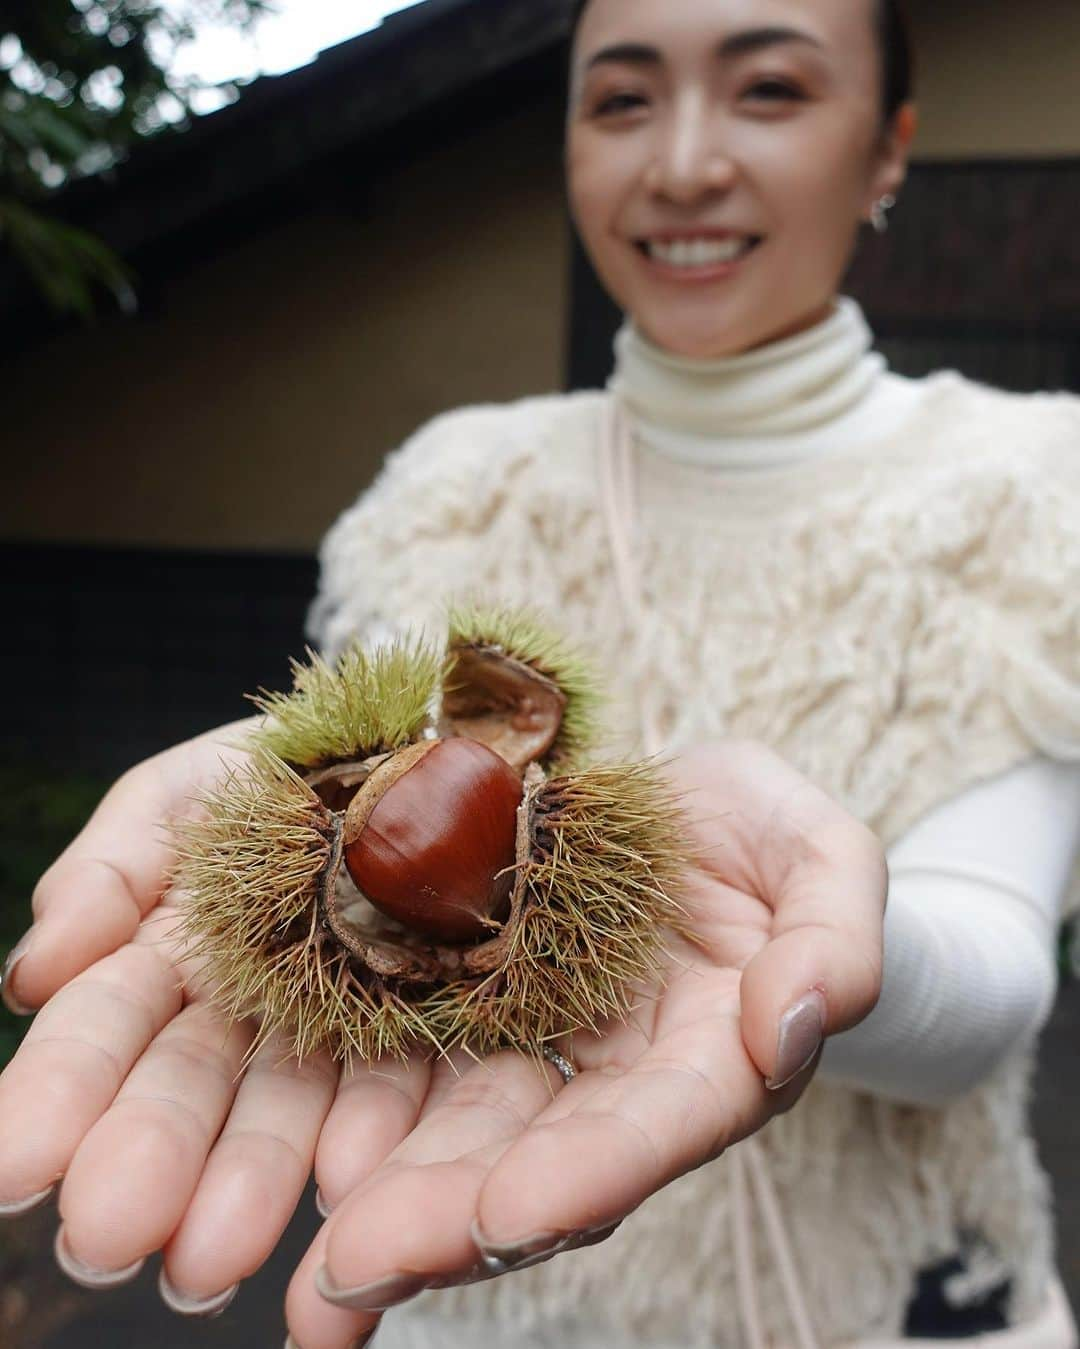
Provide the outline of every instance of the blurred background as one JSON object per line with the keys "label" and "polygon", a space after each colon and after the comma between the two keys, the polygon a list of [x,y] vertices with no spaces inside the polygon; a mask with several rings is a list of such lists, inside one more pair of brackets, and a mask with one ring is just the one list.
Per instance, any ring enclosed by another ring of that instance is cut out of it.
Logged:
{"label": "blurred background", "polygon": [[[3,0],[0,10],[0,401],[0,582],[9,623],[0,747],[0,959],[24,928],[34,879],[80,825],[110,779],[142,756],[245,712],[242,692],[287,683],[287,656],[301,653],[318,541],[333,519],[371,481],[387,451],[444,408],[604,383],[617,315],[596,284],[568,223],[560,168],[569,0],[168,0]],[[921,118],[912,174],[886,236],[866,238],[845,288],[861,301],[894,368],[914,375],[947,365],[1006,388],[1080,390],[1080,15],[1076,0],[912,0]],[[150,1268],[129,1289],[94,1297],[64,1283],[50,1262],[51,1213],[0,1228],[0,1347],[18,1349],[279,1344],[283,1282],[318,1221],[308,1195],[282,1249],[218,1323],[180,1323],[158,1305]],[[1080,1307],[1080,1156],[1073,1123],[1080,1108],[1080,996],[1062,934],[1063,985],[1034,1091],[1039,1148],[1055,1180],[1064,1276]],[[20,1025],[0,1012],[0,1060],[14,1048]]]}

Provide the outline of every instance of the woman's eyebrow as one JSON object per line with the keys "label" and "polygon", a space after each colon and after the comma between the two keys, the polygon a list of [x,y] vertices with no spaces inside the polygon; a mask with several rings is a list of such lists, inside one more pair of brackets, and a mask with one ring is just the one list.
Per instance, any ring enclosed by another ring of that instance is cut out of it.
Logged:
{"label": "woman's eyebrow", "polygon": [[632,43],[621,43],[601,49],[591,56],[584,69],[588,70],[598,65],[608,63],[647,65],[659,65],[662,59],[659,49],[642,44]]}
{"label": "woman's eyebrow", "polygon": [[[823,50],[823,44],[808,32],[788,27],[770,26],[743,30],[730,35],[718,44],[716,54],[723,59],[730,59],[770,47],[795,43],[807,44]],[[658,48],[638,43],[621,43],[600,49],[590,57],[585,66],[586,71],[602,64],[613,63],[654,66],[662,63],[663,57]]]}
{"label": "woman's eyebrow", "polygon": [[722,57],[739,56],[773,46],[797,43],[808,44],[820,50],[824,50],[824,44],[817,38],[805,31],[789,27],[771,26],[742,30],[731,35],[722,41],[717,48],[718,55]]}

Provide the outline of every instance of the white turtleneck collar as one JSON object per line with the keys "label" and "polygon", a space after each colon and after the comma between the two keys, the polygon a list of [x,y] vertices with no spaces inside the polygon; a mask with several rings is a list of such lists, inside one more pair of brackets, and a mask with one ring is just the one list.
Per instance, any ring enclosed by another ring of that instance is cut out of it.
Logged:
{"label": "white turtleneck collar", "polygon": [[628,320],[615,338],[616,367],[608,386],[628,411],[638,439],[645,447],[681,462],[728,468],[776,467],[847,446],[862,437],[879,436],[912,410],[920,384],[888,372],[884,357],[872,350],[873,336],[858,304],[848,297],[838,297],[829,316],[808,330],[737,356],[708,360],[686,358],[667,352],[648,339]]}

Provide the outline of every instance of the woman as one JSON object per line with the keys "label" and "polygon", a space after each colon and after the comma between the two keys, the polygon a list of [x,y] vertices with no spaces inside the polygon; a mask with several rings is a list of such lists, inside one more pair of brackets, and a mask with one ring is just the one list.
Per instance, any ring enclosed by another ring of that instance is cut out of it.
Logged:
{"label": "woman", "polygon": [[[364,1343],[388,1306],[387,1345],[618,1345],[851,1344],[993,1332],[1007,1322],[1047,1349],[1073,1343],[1053,1278],[1044,1186],[1025,1131],[1024,1087],[1033,1039],[1053,993],[1050,952],[1080,805],[1076,773],[1050,761],[1080,755],[1075,593],[1076,399],[1001,395],[949,375],[909,382],[883,372],[857,308],[835,297],[861,221],[880,221],[900,186],[914,123],[896,14],[871,0],[587,0],[575,39],[566,150],[571,207],[601,279],[627,313],[612,391],[452,413],[420,431],[329,536],[313,631],[325,648],[432,618],[447,586],[540,603],[598,651],[627,707],[625,748],[678,750],[671,772],[690,791],[709,860],[693,878],[693,908],[708,958],[677,949],[668,990],[631,1027],[572,1039],[554,1101],[512,1054],[455,1079],[418,1062],[333,1084],[324,1066],[301,1081],[249,1073],[234,1102],[203,1060],[217,1027],[162,976],[153,918],[119,951],[161,885],[162,853],[132,850],[133,829],[214,771],[212,741],[178,752],[123,784],[39,892],[40,922],[8,978],[8,994],[33,1005],[86,965],[88,946],[107,959],[55,998],[0,1086],[0,1195],[29,1197],[65,1171],[59,1255],[84,1282],[121,1279],[165,1242],[165,1296],[186,1312],[213,1312],[272,1243],[319,1134],[317,1173],[331,1218],[296,1274],[287,1303],[292,1343],[310,1349]],[[66,1051],[56,1078],[71,1087],[65,1133],[34,1092],[50,1045],[80,1013],[120,1068],[87,1105],[85,1055]],[[147,1095],[163,1096],[198,1125],[177,1149],[179,1181],[152,1203],[129,1161],[121,1184],[113,1154],[159,1157]],[[249,1138],[272,1113],[279,1142],[260,1139],[261,1157],[295,1154],[257,1220],[244,1224],[243,1182],[266,1173]],[[881,858],[833,797],[883,837],[895,872],[883,986],[879,966]],[[140,1030],[101,1007],[100,986],[111,982],[145,1009]],[[167,1040],[176,1025],[198,1067],[179,1074]],[[91,857],[122,867],[126,889],[86,865]],[[244,1029],[235,1029],[217,1073],[243,1054]],[[81,903],[95,913],[76,948]]]}
{"label": "woman", "polygon": [[[456,412],[420,432],[327,539],[314,633],[331,650],[366,625],[425,613],[433,577],[541,600],[599,649],[634,717],[628,747],[687,746],[733,731],[769,742],[886,839],[893,876],[881,1004],[859,1028],[828,1043],[818,1076],[797,1110],[770,1125],[744,1167],[740,1151],[662,1191],[597,1249],[494,1284],[431,1295],[389,1322],[404,1344],[438,1344],[434,1318],[464,1317],[475,1340],[492,1321],[505,1343],[543,1316],[551,1343],[739,1344],[759,1320],[773,1345],[970,1336],[1021,1326],[1049,1345],[1073,1341],[1052,1277],[1049,1218],[1022,1111],[1032,1041],[1053,1000],[1054,940],[1080,827],[1080,772],[1053,760],[1079,757],[1075,510],[1080,459],[1080,402],[1073,397],[1010,397],[947,374],[912,382],[883,371],[858,308],[836,294],[862,224],[882,223],[901,186],[915,121],[903,24],[891,3],[588,0],[575,37],[567,128],[567,187],[576,224],[601,280],[630,320],[619,335],[611,391]],[[739,1187],[757,1177],[766,1215],[770,1172],[791,1230],[745,1220]],[[330,1249],[336,1282],[354,1285],[346,1232],[365,1215],[357,1204]],[[737,1255],[745,1244],[761,1284],[758,1307]],[[781,1276],[788,1255],[802,1278]]]}

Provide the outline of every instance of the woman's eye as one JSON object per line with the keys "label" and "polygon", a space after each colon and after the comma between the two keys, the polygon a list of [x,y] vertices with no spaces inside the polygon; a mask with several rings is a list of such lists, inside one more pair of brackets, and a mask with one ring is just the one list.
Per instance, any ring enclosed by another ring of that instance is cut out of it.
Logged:
{"label": "woman's eye", "polygon": [[778,80],[763,80],[755,83],[746,90],[744,97],[750,97],[768,102],[789,100],[790,101],[803,101],[806,95],[797,87]]}
{"label": "woman's eye", "polygon": [[639,94],[625,93],[618,93],[601,100],[594,109],[595,115],[603,115],[623,112],[645,104],[645,98]]}

